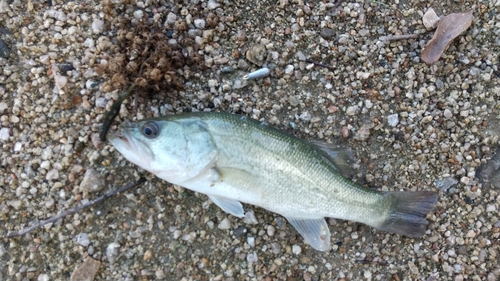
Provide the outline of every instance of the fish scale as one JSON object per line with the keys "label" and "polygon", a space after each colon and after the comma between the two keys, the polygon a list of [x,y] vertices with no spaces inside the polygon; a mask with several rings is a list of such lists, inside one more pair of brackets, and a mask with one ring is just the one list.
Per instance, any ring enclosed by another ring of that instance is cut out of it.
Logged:
{"label": "fish scale", "polygon": [[292,136],[265,124],[249,118],[225,113],[202,112],[173,115],[124,124],[109,140],[125,158],[165,180],[206,195],[223,210],[237,217],[244,217],[244,209],[240,202],[256,205],[285,217],[313,248],[326,252],[330,247],[330,232],[324,218],[330,217],[360,222],[382,230],[413,237],[425,235],[427,223],[425,216],[434,206],[437,200],[437,193],[430,191],[404,192],[383,192],[365,188],[342,176],[348,167],[344,151],[325,143],[313,143]]}

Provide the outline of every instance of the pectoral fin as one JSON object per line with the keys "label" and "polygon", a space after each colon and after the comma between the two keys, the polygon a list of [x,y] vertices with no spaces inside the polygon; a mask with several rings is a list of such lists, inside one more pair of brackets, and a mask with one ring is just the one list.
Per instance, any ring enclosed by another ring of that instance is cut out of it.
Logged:
{"label": "pectoral fin", "polygon": [[324,218],[313,219],[295,218],[291,217],[287,217],[287,219],[290,223],[303,237],[307,243],[311,245],[315,249],[319,251],[326,251],[330,249],[330,231],[328,227]]}
{"label": "pectoral fin", "polygon": [[218,206],[223,210],[228,213],[236,217],[240,218],[244,217],[244,211],[242,205],[239,201],[217,196],[209,195],[207,196]]}

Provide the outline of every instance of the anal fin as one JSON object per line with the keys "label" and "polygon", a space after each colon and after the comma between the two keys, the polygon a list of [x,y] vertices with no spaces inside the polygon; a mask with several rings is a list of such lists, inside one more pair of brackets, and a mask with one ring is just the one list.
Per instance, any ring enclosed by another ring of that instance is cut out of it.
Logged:
{"label": "anal fin", "polygon": [[223,210],[228,213],[236,217],[240,218],[244,217],[244,212],[242,204],[239,201],[222,197],[210,195],[207,196],[218,206]]}
{"label": "anal fin", "polygon": [[330,238],[331,234],[327,224],[325,218],[312,219],[300,218],[287,217],[287,219],[290,223],[303,237],[307,243],[311,245],[315,249],[319,251],[326,251],[330,249]]}

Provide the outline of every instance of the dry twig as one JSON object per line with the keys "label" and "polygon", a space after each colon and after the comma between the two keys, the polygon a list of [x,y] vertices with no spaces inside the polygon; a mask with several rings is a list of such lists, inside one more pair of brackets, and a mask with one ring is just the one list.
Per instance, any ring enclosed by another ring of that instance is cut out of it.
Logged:
{"label": "dry twig", "polygon": [[140,184],[146,181],[146,179],[142,178],[137,181],[137,182],[129,184],[123,187],[113,191],[109,192],[94,200],[82,205],[68,210],[64,212],[45,220],[39,221],[28,227],[24,228],[19,231],[10,233],[4,236],[4,238],[11,238],[21,236],[47,224],[52,223],[60,219],[65,217],[76,213],[85,208],[89,207],[117,194],[123,192]]}

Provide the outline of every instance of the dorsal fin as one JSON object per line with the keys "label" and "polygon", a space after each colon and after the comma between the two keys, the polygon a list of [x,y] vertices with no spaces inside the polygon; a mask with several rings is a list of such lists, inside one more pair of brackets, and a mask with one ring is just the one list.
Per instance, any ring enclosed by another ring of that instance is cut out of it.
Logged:
{"label": "dorsal fin", "polygon": [[333,165],[334,165],[343,177],[347,178],[352,179],[355,174],[354,167],[353,167],[356,161],[353,152],[347,147],[331,143],[327,143],[322,141],[314,140],[309,140],[310,143],[324,152],[325,156],[332,161]]}

